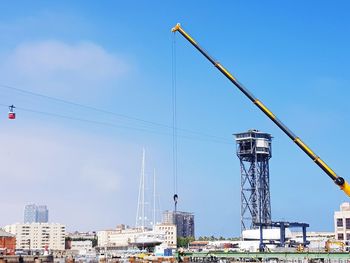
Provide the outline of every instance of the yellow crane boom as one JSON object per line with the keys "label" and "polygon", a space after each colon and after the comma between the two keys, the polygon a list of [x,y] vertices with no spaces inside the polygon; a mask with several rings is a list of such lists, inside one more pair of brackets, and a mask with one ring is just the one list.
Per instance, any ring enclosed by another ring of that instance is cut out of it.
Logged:
{"label": "yellow crane boom", "polygon": [[179,23],[174,27],[172,28],[172,32],[178,32],[187,40],[203,55],[224,75],[250,100],[269,118],[296,144],[331,178],[333,182],[337,185],[350,197],[350,186],[343,178],[339,176],[317,155],[298,137],[283,124],[267,107],[248,90],[225,68],[218,62],[213,59],[205,50],[201,48],[195,40],[186,32],[184,30]]}

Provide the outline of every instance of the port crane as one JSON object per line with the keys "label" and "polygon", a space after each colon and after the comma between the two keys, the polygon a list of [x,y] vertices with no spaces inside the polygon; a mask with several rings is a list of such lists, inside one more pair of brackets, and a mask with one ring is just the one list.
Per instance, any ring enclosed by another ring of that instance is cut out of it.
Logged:
{"label": "port crane", "polygon": [[188,41],[205,57],[227,78],[252,102],[269,118],[296,144],[327,174],[330,178],[344,193],[350,197],[350,185],[343,178],[339,176],[317,155],[297,136],[286,126],[258,99],[236,79],[225,67],[215,60],[203,49],[199,45],[181,26],[178,22],[175,27],[172,28],[172,32],[178,32]]}

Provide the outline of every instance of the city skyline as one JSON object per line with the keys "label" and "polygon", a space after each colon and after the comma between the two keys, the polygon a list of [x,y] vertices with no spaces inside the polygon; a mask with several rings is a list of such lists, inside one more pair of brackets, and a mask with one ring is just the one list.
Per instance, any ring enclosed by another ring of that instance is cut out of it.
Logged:
{"label": "city skyline", "polygon": [[[196,236],[240,236],[240,166],[233,135],[254,128],[273,136],[273,157],[270,162],[271,219],[310,223],[310,230],[333,230],[333,213],[348,197],[286,136],[181,36],[172,34],[171,29],[178,23],[258,98],[335,171],[349,181],[347,161],[350,142],[343,135],[349,128],[347,100],[350,82],[349,31],[349,1],[330,2],[298,1],[287,2],[235,1],[214,2],[180,1],[173,3],[162,1],[106,1],[100,3],[79,1],[14,1],[3,3],[0,13],[0,142],[2,146],[0,170],[3,196],[1,226],[21,221],[23,217],[23,205],[28,202],[45,203],[50,209],[50,221],[65,224],[69,230],[83,231],[105,229],[120,223],[134,224],[136,213],[142,148],[147,150],[146,173],[151,174],[156,170],[161,211],[174,209],[174,194],[178,195],[177,210],[196,214]],[[177,177],[173,173],[173,83],[176,83],[177,150]],[[9,105],[15,105],[16,119],[8,119]]]}

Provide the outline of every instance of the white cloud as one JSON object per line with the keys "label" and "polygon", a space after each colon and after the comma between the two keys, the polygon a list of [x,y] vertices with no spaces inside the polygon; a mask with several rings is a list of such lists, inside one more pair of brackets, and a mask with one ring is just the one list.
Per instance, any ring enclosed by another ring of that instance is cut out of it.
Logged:
{"label": "white cloud", "polygon": [[72,99],[81,98],[93,98],[108,94],[111,89],[115,89],[116,83],[130,72],[131,67],[126,58],[110,52],[93,42],[81,42],[73,44],[60,41],[49,40],[38,42],[29,42],[21,43],[12,50],[0,56],[0,84],[23,88],[38,92],[43,92],[48,95],[66,97]]}
{"label": "white cloud", "polygon": [[74,75],[78,78],[83,77],[89,79],[103,80],[118,77],[127,71],[127,67],[126,63],[119,59],[114,55],[109,53],[101,47],[93,43],[85,42],[73,45],[57,41],[43,41],[45,42],[29,43],[22,44],[15,48],[11,54],[7,57],[7,66],[11,68],[24,77],[33,78],[53,77],[59,74],[69,74]]}

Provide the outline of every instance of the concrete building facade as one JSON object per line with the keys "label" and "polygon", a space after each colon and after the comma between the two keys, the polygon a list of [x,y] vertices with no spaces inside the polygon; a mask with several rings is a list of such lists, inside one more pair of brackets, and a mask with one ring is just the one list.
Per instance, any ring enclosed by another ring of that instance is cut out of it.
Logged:
{"label": "concrete building facade", "polygon": [[124,225],[117,226],[117,228],[112,230],[97,231],[98,247],[107,247],[122,248],[126,248],[142,240],[146,243],[148,242],[159,241],[164,243],[161,243],[169,247],[176,248],[177,243],[176,226],[173,224],[157,224],[153,230],[149,229],[139,228],[129,228]]}
{"label": "concrete building facade", "polygon": [[71,243],[70,249],[73,250],[77,251],[79,255],[86,255],[87,253],[92,251],[93,249],[92,245],[92,241],[90,240],[72,240]]}
{"label": "concrete building facade", "polygon": [[17,223],[17,224],[8,225],[4,227],[5,231],[6,231],[16,236],[16,249],[35,250],[42,250],[46,249],[57,250],[65,250],[65,237],[66,233],[65,226],[61,224],[55,223],[29,223],[21,224]]}
{"label": "concrete building facade", "polygon": [[145,231],[141,228],[117,228],[113,230],[108,230],[98,231],[97,233],[98,243],[98,247],[128,247],[130,243],[134,241],[138,236],[144,232]]}
{"label": "concrete building facade", "polygon": [[195,230],[194,215],[193,213],[176,211],[178,212],[172,211],[168,211],[168,210],[163,212],[163,223],[166,224],[172,224],[176,225],[177,231],[177,237],[194,237],[195,235]]}
{"label": "concrete building facade", "polygon": [[82,232],[74,231],[76,232],[68,233],[67,232],[67,237],[68,237],[73,240],[92,240],[97,238],[96,232],[95,231],[87,232]]}
{"label": "concrete building facade", "polygon": [[155,226],[154,231],[162,234],[164,238],[164,242],[168,247],[175,248],[177,247],[177,232],[176,225],[172,224],[159,224]]}
{"label": "concrete building facade", "polygon": [[345,202],[340,205],[340,211],[335,211],[334,214],[334,220],[335,238],[339,241],[350,241],[350,203],[346,202]]}

